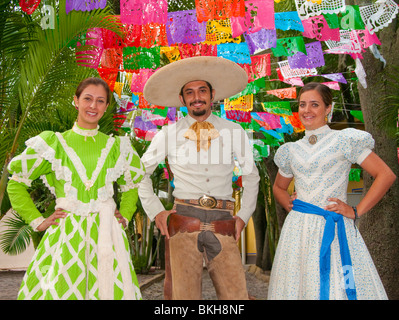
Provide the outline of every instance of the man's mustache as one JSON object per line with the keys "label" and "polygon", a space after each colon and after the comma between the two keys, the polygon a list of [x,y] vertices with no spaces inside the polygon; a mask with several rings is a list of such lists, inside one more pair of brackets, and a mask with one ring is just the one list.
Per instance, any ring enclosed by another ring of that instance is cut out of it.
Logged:
{"label": "man's mustache", "polygon": [[190,102],[190,106],[194,106],[192,105],[199,103],[206,104],[206,102],[205,101],[197,100],[195,102],[194,100],[191,104]]}

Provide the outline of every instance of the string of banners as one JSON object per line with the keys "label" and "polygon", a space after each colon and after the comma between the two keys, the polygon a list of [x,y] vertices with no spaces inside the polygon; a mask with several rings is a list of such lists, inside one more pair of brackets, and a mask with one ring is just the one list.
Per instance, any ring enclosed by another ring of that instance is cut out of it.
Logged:
{"label": "string of banners", "polygon": [[[92,50],[80,52],[79,65],[97,69],[99,74],[109,85],[120,107],[114,118],[115,126],[127,132],[133,131],[138,138],[151,140],[160,127],[177,120],[185,114],[184,108],[166,108],[149,104],[142,95],[143,88],[147,80],[161,65],[194,56],[218,56],[237,62],[248,74],[248,86],[243,92],[224,101],[221,106],[220,116],[239,123],[247,130],[264,133],[265,139],[253,141],[260,158],[268,154],[268,147],[284,142],[283,133],[299,132],[304,130],[295,112],[291,111],[288,99],[296,99],[296,87],[303,86],[302,78],[309,76],[320,76],[326,79],[324,83],[334,90],[340,90],[340,83],[348,83],[342,73],[318,74],[317,68],[325,65],[324,54],[349,54],[356,62],[355,72],[357,79],[363,87],[367,87],[366,74],[361,62],[363,51],[370,50],[376,58],[386,63],[378,49],[381,44],[376,33],[391,23],[398,13],[398,5],[392,0],[379,0],[368,6],[345,5],[345,0],[295,0],[296,11],[275,12],[275,0],[190,0],[186,1],[172,0],[120,0],[120,15],[116,17],[122,36],[102,28],[91,28],[80,43],[93,46]],[[271,75],[271,55],[280,58],[276,70],[279,79],[285,88],[267,91],[267,95],[277,97],[278,101],[262,103],[263,112],[253,112],[253,95],[266,86],[265,79]],[[65,12],[70,15],[74,11],[87,11],[106,8],[107,0],[65,0]],[[19,1],[23,11],[31,15],[39,5],[40,0]],[[298,35],[293,37],[277,38],[277,30],[295,30]],[[174,7],[185,8],[180,11],[173,11]],[[269,49],[270,53],[258,54]]]}

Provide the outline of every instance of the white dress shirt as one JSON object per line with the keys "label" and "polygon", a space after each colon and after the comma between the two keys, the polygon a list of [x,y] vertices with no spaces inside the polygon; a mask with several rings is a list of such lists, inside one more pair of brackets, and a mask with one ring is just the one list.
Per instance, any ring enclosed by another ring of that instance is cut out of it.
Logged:
{"label": "white dress shirt", "polygon": [[258,171],[254,161],[252,151],[247,134],[240,125],[211,114],[206,121],[211,122],[219,132],[220,136],[212,140],[210,148],[206,151],[202,149],[197,153],[197,142],[185,138],[184,134],[196,120],[189,115],[174,124],[164,127],[153,139],[148,149],[141,159],[146,169],[146,173],[139,186],[139,195],[144,209],[152,221],[158,213],[166,209],[154,193],[150,177],[158,165],[167,157],[170,168],[174,176],[174,186],[173,197],[181,199],[197,199],[204,195],[212,196],[218,199],[235,201],[232,197],[232,178],[236,159],[242,171],[243,194],[241,208],[237,215],[246,223],[247,223],[255,209],[257,200],[259,177]]}

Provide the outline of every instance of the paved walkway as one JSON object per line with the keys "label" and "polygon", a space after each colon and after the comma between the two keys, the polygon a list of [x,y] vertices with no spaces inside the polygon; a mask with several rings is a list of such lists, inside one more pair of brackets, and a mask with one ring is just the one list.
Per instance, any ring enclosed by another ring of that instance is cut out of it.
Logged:
{"label": "paved walkway", "polygon": [[[268,273],[263,272],[258,268],[252,265],[246,267],[246,273],[248,292],[251,297],[257,300],[265,300],[267,297],[268,278]],[[148,275],[137,275],[144,300],[163,300],[163,281],[164,275],[163,271],[157,271]],[[25,272],[23,271],[0,271],[0,300],[15,300],[17,296],[22,279]],[[215,290],[206,269],[203,273],[203,300],[213,300],[217,299]]]}

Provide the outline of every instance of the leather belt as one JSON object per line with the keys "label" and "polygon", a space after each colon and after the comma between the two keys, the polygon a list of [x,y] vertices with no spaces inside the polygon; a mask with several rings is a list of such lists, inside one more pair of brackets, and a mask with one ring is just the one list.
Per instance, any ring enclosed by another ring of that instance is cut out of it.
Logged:
{"label": "leather belt", "polygon": [[187,232],[189,233],[197,231],[211,231],[222,235],[235,236],[235,219],[225,220],[216,220],[209,223],[205,223],[201,222],[198,218],[184,216],[177,214],[172,213],[169,218],[168,231],[171,238],[174,235],[178,232]]}
{"label": "leather belt", "polygon": [[179,199],[175,198],[175,202],[190,204],[203,207],[206,208],[214,208],[223,209],[234,210],[234,202],[227,200],[219,200],[211,196],[204,195],[198,199]]}

